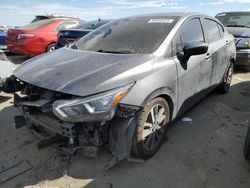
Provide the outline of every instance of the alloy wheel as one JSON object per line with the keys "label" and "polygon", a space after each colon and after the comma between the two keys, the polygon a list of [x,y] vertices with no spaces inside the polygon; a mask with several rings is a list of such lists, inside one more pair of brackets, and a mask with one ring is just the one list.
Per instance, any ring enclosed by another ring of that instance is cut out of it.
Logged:
{"label": "alloy wheel", "polygon": [[162,136],[165,136],[163,135],[164,131],[163,126],[165,126],[164,124],[166,117],[166,112],[165,108],[161,105],[159,104],[155,104],[151,109],[149,113],[146,121],[144,125],[143,136],[143,142],[145,146],[148,150],[152,150],[157,146],[158,142],[160,142]]}
{"label": "alloy wheel", "polygon": [[232,80],[233,74],[233,68],[232,64],[229,68],[226,80],[226,83],[230,85]]}
{"label": "alloy wheel", "polygon": [[49,52],[51,52],[55,50],[55,46],[51,46],[51,49],[50,47]]}

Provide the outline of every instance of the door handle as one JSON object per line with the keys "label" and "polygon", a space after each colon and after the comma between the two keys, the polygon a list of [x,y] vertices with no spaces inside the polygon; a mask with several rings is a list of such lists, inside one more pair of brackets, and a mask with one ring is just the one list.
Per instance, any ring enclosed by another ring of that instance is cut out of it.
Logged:
{"label": "door handle", "polygon": [[210,53],[207,53],[205,59],[208,60],[212,57],[211,56]]}

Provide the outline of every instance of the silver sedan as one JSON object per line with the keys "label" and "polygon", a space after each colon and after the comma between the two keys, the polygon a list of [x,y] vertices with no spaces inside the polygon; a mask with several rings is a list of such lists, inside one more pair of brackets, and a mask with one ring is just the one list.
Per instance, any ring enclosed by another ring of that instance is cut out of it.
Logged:
{"label": "silver sedan", "polygon": [[69,48],[64,48],[31,59],[16,69],[13,77],[7,81],[3,89],[10,92],[22,91],[23,96],[15,95],[15,102],[22,110],[22,114],[16,118],[16,128],[26,125],[41,133],[64,138],[64,146],[73,153],[79,149],[84,150],[86,155],[92,154],[100,147],[106,145],[118,161],[132,156],[147,159],[155,154],[163,142],[170,123],[181,115],[210,92],[215,89],[221,93],[228,92],[232,77],[236,53],[234,39],[217,19],[204,15],[185,13],[165,13],[130,17],[122,19],[114,20],[91,32]]}

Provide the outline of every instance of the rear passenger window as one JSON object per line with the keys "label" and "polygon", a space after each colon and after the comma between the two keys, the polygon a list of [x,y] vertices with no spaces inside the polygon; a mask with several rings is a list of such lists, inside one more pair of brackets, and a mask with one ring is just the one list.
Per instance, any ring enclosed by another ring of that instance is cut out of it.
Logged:
{"label": "rear passenger window", "polygon": [[218,23],[214,21],[209,19],[205,19],[206,29],[207,29],[208,37],[209,42],[213,42],[218,41],[221,37],[218,25]]}
{"label": "rear passenger window", "polygon": [[204,38],[203,31],[200,20],[199,18],[195,18],[191,20],[190,20],[183,25],[181,30],[181,34],[182,40],[184,46],[189,43],[196,42],[204,42]]}

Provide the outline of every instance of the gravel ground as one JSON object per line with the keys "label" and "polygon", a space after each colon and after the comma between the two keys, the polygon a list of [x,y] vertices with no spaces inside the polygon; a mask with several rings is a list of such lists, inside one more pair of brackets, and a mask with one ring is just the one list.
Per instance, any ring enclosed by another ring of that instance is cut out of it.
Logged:
{"label": "gravel ground", "polygon": [[[16,130],[13,125],[13,116],[19,113],[13,106],[11,96],[0,92],[0,167],[9,165],[22,160],[27,160],[32,164],[33,169],[3,184],[0,184],[0,187],[7,188],[17,188],[21,187],[30,188],[86,188],[117,188],[130,187],[147,188],[151,187],[178,188],[185,188],[189,187],[196,188],[250,188],[250,163],[244,160],[243,151],[244,141],[250,118],[250,73],[241,73],[239,72],[234,74],[233,83],[229,93],[224,95],[212,93],[186,113],[184,117],[192,118],[192,122],[188,123],[182,122],[181,119],[174,123],[168,133],[168,139],[163,145],[158,153],[153,157],[143,163],[122,162],[109,170],[104,170],[104,167],[110,158],[110,154],[105,150],[100,152],[97,158],[88,158],[80,156],[74,157],[70,163],[62,159],[53,147],[49,147],[42,150],[37,149],[38,139],[31,134],[25,127]],[[27,58],[26,57],[10,56],[10,59],[18,64]]]}

